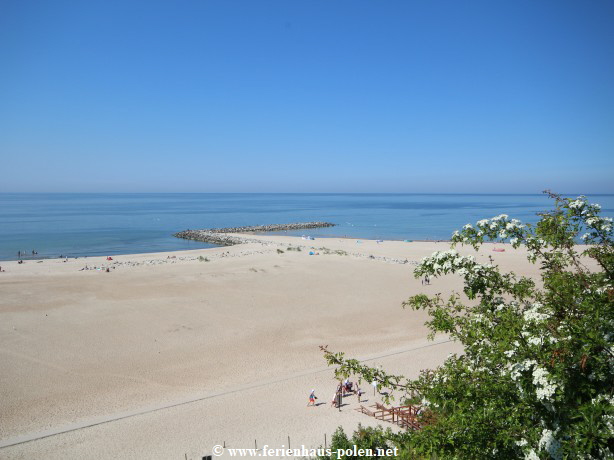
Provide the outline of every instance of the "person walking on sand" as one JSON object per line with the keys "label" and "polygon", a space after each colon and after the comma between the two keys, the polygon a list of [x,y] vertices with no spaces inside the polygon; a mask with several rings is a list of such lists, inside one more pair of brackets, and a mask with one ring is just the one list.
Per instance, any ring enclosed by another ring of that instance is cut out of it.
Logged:
{"label": "person walking on sand", "polygon": [[359,386],[357,384],[356,389],[356,391],[358,402],[361,403],[361,397],[363,393]]}
{"label": "person walking on sand", "polygon": [[311,405],[314,406],[315,406],[315,401],[317,398],[315,395],[315,389],[312,389],[312,390],[309,396],[309,402],[307,406]]}

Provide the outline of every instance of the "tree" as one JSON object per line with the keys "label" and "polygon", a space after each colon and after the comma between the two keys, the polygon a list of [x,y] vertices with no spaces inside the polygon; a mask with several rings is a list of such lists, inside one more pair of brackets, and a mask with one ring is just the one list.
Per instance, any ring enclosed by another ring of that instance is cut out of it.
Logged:
{"label": "tree", "polygon": [[345,358],[344,354],[323,349],[328,363],[337,366],[337,376],[355,375],[390,391],[403,401],[421,405],[429,422],[423,429],[408,433],[394,440],[419,458],[524,458],[528,459],[597,458],[614,458],[614,291],[612,279],[614,272],[614,249],[612,238],[612,219],[600,216],[600,206],[588,203],[585,197],[570,199],[546,192],[555,201],[555,210],[541,214],[537,225],[525,224],[503,215],[466,225],[452,236],[452,245],[469,245],[477,250],[485,241],[508,241],[515,248],[525,247],[530,262],[540,265],[541,287],[535,280],[509,273],[502,273],[498,266],[478,263],[474,257],[460,255],[454,249],[435,253],[423,259],[414,272],[416,277],[455,273],[464,279],[463,295],[455,293],[448,298],[419,294],[411,297],[403,306],[428,311],[431,340],[437,333],[445,333],[464,346],[464,354],[451,356],[437,369],[423,372],[415,381],[363,365],[359,361]]}

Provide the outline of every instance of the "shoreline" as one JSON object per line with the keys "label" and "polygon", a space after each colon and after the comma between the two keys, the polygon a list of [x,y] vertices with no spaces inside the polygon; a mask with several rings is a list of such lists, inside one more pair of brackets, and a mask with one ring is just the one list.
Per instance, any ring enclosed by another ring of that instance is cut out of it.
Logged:
{"label": "shoreline", "polygon": [[[145,250],[142,252],[109,252],[84,255],[75,255],[69,254],[63,257],[57,256],[43,256],[39,257],[30,255],[25,256],[20,259],[26,262],[36,262],[40,260],[46,261],[51,260],[61,260],[66,256],[70,260],[75,260],[111,256],[136,256],[146,254],[170,254],[178,252],[200,251],[216,249],[233,246],[237,244],[245,244],[243,243],[236,243],[229,245],[218,245],[211,243],[204,243],[212,245],[207,247],[188,249],[179,249],[175,248],[166,250],[153,251]],[[426,239],[402,240],[400,239],[386,238],[379,241],[388,242],[417,243],[451,243],[451,240],[437,239],[430,240]],[[377,241],[373,239],[340,235],[324,235],[315,237],[312,241],[342,239],[348,240]],[[239,235],[268,236],[278,236],[274,234],[256,232],[252,233],[242,233]],[[8,259],[0,259],[0,264],[11,262],[18,262],[19,258],[12,258]],[[289,238],[301,238],[300,236],[292,235],[283,235]],[[493,242],[485,242],[486,245]],[[191,241],[200,242],[195,240],[185,240]]]}

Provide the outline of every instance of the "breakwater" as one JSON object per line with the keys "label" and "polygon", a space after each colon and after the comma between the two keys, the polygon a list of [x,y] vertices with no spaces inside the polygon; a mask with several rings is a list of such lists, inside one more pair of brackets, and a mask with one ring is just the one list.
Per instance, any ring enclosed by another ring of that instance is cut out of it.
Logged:
{"label": "breakwater", "polygon": [[243,233],[268,232],[309,229],[317,228],[332,227],[336,225],[328,222],[300,222],[298,223],[265,225],[259,226],[234,227],[192,230],[186,230],[174,234],[175,237],[185,239],[192,240],[224,246],[229,246],[257,241],[246,238],[238,238],[228,234],[231,233]]}

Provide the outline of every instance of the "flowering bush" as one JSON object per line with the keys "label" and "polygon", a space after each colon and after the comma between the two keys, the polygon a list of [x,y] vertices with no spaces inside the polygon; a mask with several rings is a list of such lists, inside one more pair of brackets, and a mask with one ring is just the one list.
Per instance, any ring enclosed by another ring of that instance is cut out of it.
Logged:
{"label": "flowering bush", "polygon": [[436,333],[445,333],[464,346],[464,354],[449,356],[442,366],[432,371],[423,371],[418,379],[412,380],[363,365],[358,361],[324,349],[329,364],[336,365],[338,376],[354,374],[391,391],[393,396],[423,406],[430,422],[422,429],[394,439],[414,458],[524,458],[529,459],[614,458],[614,250],[611,218],[600,217],[600,207],[582,197],[570,199],[550,194],[556,205],[553,211],[541,214],[539,222],[533,226],[502,215],[466,226],[452,237],[453,244],[471,245],[477,250],[484,241],[509,241],[514,248],[524,247],[531,262],[541,264],[541,287],[534,280],[501,271],[495,264],[479,264],[474,257],[460,255],[454,250],[438,252],[422,260],[415,270],[415,277],[457,274],[464,279],[464,298],[458,292],[447,298],[416,295],[405,302],[404,306],[428,312],[431,339]]}

